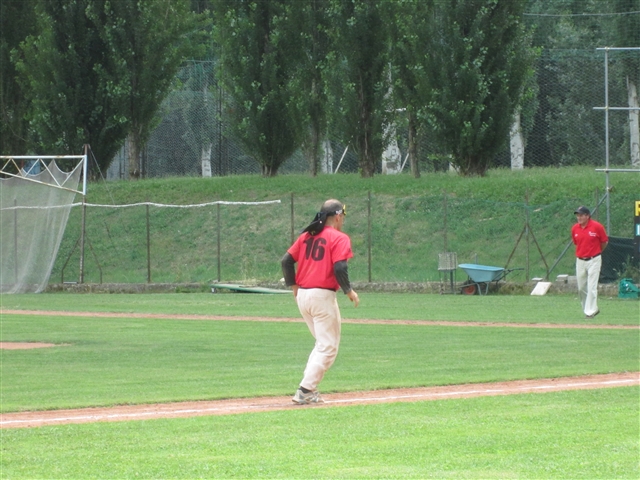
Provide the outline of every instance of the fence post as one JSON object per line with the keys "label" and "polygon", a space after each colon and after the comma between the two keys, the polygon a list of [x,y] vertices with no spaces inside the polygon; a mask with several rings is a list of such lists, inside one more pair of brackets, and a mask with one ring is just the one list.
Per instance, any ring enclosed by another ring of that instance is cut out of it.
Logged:
{"label": "fence post", "polygon": [[371,283],[372,281],[372,231],[371,208],[371,192],[369,189],[368,194],[368,207],[367,211],[368,219],[368,282]]}
{"label": "fence post", "polygon": [[80,248],[80,270],[79,283],[82,284],[84,283],[84,266],[85,242],[86,220],[86,209],[85,196],[83,196],[82,207],[81,233]]}
{"label": "fence post", "polygon": [[217,282],[221,281],[221,240],[220,217],[220,203],[217,203],[217,261]]}
{"label": "fence post", "polygon": [[149,204],[147,201],[146,208],[146,236],[147,258],[147,283],[151,283],[150,250],[150,229],[149,208]]}
{"label": "fence post", "polygon": [[291,221],[290,228],[290,232],[291,240],[290,245],[292,245],[293,244],[295,240],[294,235],[294,194],[295,193],[291,192],[290,211]]}
{"label": "fence post", "polygon": [[18,232],[17,225],[18,220],[17,209],[17,200],[18,199],[14,198],[14,279],[16,286],[18,283],[18,235],[17,230]]}
{"label": "fence post", "polygon": [[443,214],[444,222],[443,220],[444,234],[444,253],[448,252],[447,231],[447,193],[445,189],[443,192]]}

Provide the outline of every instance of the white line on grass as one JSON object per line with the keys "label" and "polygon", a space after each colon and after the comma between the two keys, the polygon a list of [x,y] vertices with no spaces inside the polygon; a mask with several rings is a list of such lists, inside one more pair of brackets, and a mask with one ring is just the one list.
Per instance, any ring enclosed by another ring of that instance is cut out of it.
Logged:
{"label": "white line on grass", "polygon": [[[0,417],[14,417],[14,419],[4,420],[0,418],[0,428],[7,428],[25,426],[41,426],[53,424],[78,423],[109,421],[142,420],[151,418],[199,416],[210,414],[230,414],[266,410],[278,410],[301,407],[289,403],[288,399],[280,399],[275,403],[257,403],[237,404],[243,400],[233,400],[236,404],[230,404],[229,401],[220,401],[223,405],[211,407],[172,409],[170,404],[155,407],[143,406],[148,411],[142,411],[96,414],[79,413],[75,415],[71,415],[47,418],[46,415],[53,412],[26,412],[5,414]],[[453,391],[439,392],[435,390],[444,387],[430,387],[427,392],[404,395],[385,395],[373,397],[363,396],[331,400],[325,400],[324,405],[333,405],[358,404],[378,402],[395,402],[405,400],[435,399],[463,397],[468,396],[488,396],[500,394],[511,394],[525,392],[578,389],[620,386],[636,384],[640,386],[640,377],[634,375],[634,378],[611,380],[601,380],[559,383],[555,381],[547,384],[516,386],[501,388],[463,388]],[[32,418],[18,418],[27,416]]]}

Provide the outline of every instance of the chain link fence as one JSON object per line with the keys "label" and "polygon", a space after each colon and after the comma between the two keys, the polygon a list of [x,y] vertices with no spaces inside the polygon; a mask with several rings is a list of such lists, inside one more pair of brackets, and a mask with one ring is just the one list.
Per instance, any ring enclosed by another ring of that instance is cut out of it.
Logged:
{"label": "chain link fence", "polygon": [[[322,200],[310,195],[279,198],[280,202],[262,205],[229,204],[172,208],[156,205],[138,205],[125,208],[90,206],[85,211],[85,262],[79,261],[82,208],[73,209],[50,280],[51,283],[78,282],[78,265],[83,265],[85,283],[209,283],[213,281],[274,284],[281,278],[280,260],[298,233],[310,222]],[[524,197],[521,202],[483,201],[444,193],[399,197],[384,195],[346,195],[340,199],[347,204],[346,232],[351,236],[354,258],[348,263],[352,281],[375,283],[411,282],[418,283],[443,281],[438,259],[443,252],[454,252],[458,263],[473,263],[517,270],[509,275],[509,281],[526,282],[534,278],[556,279],[557,275],[575,275],[575,250],[569,232],[575,220],[572,211],[580,204],[592,205],[601,192],[596,191],[593,198],[568,198],[550,204],[530,205]],[[605,250],[609,257],[605,281],[613,282],[624,277],[638,277],[638,265],[632,262],[633,241],[621,238],[622,246]],[[634,200],[631,195],[615,194],[611,213],[611,237],[628,237],[632,226],[631,212]],[[455,280],[457,284],[467,277],[458,268]],[[594,218],[605,221],[604,210],[594,211]]]}

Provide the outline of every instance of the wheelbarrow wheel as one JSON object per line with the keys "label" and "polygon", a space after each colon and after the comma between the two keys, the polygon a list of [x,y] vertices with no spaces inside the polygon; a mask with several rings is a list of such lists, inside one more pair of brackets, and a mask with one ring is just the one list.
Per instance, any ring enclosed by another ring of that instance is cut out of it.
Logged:
{"label": "wheelbarrow wheel", "polygon": [[470,281],[466,281],[463,285],[461,291],[462,294],[469,295],[473,295],[478,294],[478,288],[477,284]]}

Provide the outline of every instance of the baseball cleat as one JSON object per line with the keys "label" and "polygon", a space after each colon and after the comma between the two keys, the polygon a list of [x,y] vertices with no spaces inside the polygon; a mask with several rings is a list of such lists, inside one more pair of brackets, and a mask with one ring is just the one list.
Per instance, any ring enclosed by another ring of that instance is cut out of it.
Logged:
{"label": "baseball cleat", "polygon": [[302,392],[302,390],[298,389],[295,394],[292,400],[295,404],[302,405],[310,404],[315,403],[325,403],[320,396],[318,391],[314,391],[306,393]]}

